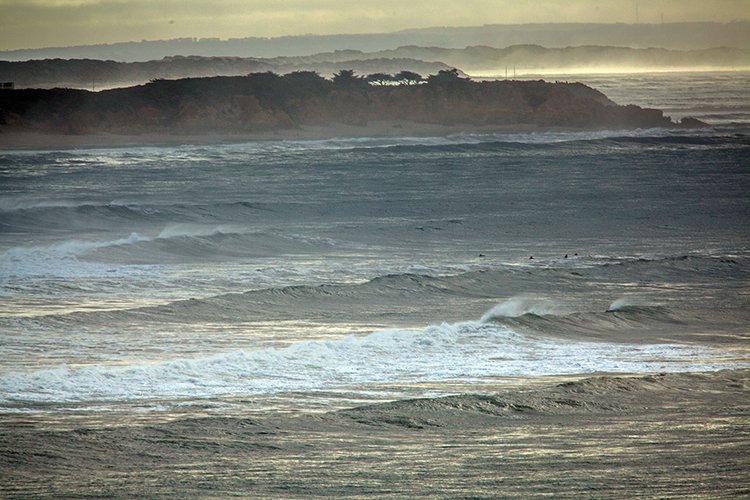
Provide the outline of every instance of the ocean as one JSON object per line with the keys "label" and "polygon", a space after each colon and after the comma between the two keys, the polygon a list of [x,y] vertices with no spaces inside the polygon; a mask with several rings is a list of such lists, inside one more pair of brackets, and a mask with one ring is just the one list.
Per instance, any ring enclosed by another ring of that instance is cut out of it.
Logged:
{"label": "ocean", "polygon": [[706,129],[614,131],[281,141],[170,147],[0,152],[0,415],[7,420],[99,424],[170,419],[186,415],[242,415],[256,410],[320,411],[394,399],[489,391],[518,378],[595,374],[709,371],[750,366],[746,343],[750,318],[750,73],[684,73],[652,75],[592,75],[579,78],[619,102],[659,108],[672,117],[694,116],[712,125]]}

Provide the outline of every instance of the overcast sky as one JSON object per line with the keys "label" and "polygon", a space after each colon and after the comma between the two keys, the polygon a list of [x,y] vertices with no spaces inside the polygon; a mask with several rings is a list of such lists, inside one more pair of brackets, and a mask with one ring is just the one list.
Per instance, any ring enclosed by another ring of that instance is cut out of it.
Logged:
{"label": "overcast sky", "polygon": [[635,22],[637,13],[639,22],[656,23],[680,21],[729,21],[750,19],[750,0],[402,0],[375,0],[367,3],[354,0],[0,0],[0,49],[15,49],[190,37],[237,38],[251,36],[277,36],[281,35],[386,32],[418,27],[547,22]]}

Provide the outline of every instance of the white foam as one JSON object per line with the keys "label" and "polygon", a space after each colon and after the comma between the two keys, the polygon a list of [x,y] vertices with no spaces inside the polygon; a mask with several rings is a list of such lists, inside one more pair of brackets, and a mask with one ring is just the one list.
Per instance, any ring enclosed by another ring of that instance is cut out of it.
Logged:
{"label": "white foam", "polygon": [[715,353],[681,345],[636,345],[557,341],[523,336],[499,324],[478,322],[437,325],[414,331],[398,330],[379,331],[366,336],[349,336],[337,340],[301,342],[282,349],[240,350],[204,357],[177,359],[120,366],[99,365],[75,368],[66,366],[27,373],[11,373],[0,376],[0,401],[32,402],[119,401],[265,395],[285,392],[358,387],[367,388],[368,384],[405,384],[446,381],[476,381],[486,377],[509,376],[531,376],[599,372],[635,372],[709,370],[729,366]]}
{"label": "white foam", "polygon": [[42,245],[26,247],[13,247],[0,254],[0,276],[33,276],[68,277],[86,275],[92,272],[96,274],[102,271],[103,265],[91,263],[80,263],[77,258],[95,250],[108,247],[133,244],[150,239],[133,232],[127,237],[103,241],[68,240],[48,245]]}
{"label": "white foam", "polygon": [[37,254],[45,254],[62,256],[81,255],[96,249],[102,248],[136,243],[140,241],[148,240],[148,238],[143,238],[138,233],[134,232],[127,237],[104,241],[69,240],[45,246],[19,247],[15,247],[8,250],[1,256],[12,261],[24,260],[28,255]]}

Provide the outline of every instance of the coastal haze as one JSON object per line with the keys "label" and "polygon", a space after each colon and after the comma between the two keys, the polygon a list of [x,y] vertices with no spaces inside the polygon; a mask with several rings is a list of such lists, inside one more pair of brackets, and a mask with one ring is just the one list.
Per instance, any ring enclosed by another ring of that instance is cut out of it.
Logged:
{"label": "coastal haze", "polygon": [[[506,0],[476,0],[460,3],[447,0],[419,0],[406,3],[393,0],[374,2],[348,2],[340,0],[296,0],[283,2],[219,0],[207,4],[199,0],[177,2],[137,0],[122,2],[110,0],[3,0],[0,4],[0,49],[22,49],[179,38],[213,38],[272,37],[313,34],[318,35],[370,33],[386,33],[439,26],[461,27],[494,24],[563,23],[601,23],[652,24],[698,22],[725,23],[750,20],[745,0],[651,0],[570,0],[563,2],[555,0],[516,1]],[[583,44],[582,29],[567,44]],[[621,41],[603,41],[604,45],[622,45]],[[694,30],[694,37],[706,36],[702,30]],[[546,44],[546,40],[538,39],[528,43]],[[336,48],[353,48],[345,43]],[[633,38],[628,44],[639,43]]]}
{"label": "coastal haze", "polygon": [[322,497],[706,497],[747,494],[750,432],[750,83],[748,12],[742,1],[686,2],[421,2],[342,6],[339,2],[204,2],[0,1],[0,81],[14,82],[0,94],[0,492],[7,496]]}

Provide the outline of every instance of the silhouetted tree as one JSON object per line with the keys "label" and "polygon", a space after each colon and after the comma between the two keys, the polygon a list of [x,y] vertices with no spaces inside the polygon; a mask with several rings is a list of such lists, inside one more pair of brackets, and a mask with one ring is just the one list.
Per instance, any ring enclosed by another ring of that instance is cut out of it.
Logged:
{"label": "silhouetted tree", "polygon": [[285,83],[294,91],[299,94],[306,95],[319,95],[325,92],[328,88],[331,82],[327,80],[314,71],[297,71],[286,74],[283,78]]}
{"label": "silhouetted tree", "polygon": [[417,73],[405,70],[398,73],[394,76],[394,80],[401,84],[408,85],[415,85],[420,83],[423,79],[421,75]]}
{"label": "silhouetted tree", "polygon": [[394,77],[390,75],[383,73],[373,73],[366,77],[367,82],[374,85],[385,85],[390,82],[394,82]]}
{"label": "silhouetted tree", "polygon": [[347,88],[352,89],[350,88],[364,87],[367,85],[367,81],[363,78],[355,75],[353,70],[349,69],[341,70],[338,73],[334,74],[333,81],[334,85],[338,87]]}
{"label": "silhouetted tree", "polygon": [[266,92],[272,92],[276,87],[281,77],[277,74],[270,71],[265,72],[251,73],[247,75],[247,81],[253,90],[260,90]]}
{"label": "silhouetted tree", "polygon": [[251,73],[247,76],[247,83],[251,94],[255,96],[262,104],[272,106],[280,106],[283,102],[283,98],[279,94],[278,89],[281,78],[278,74],[268,71],[269,72]]}
{"label": "silhouetted tree", "polygon": [[462,81],[468,81],[468,79],[460,77],[457,68],[453,68],[449,70],[440,70],[437,75],[429,75],[427,79],[427,83],[431,85],[450,85],[455,84]]}

